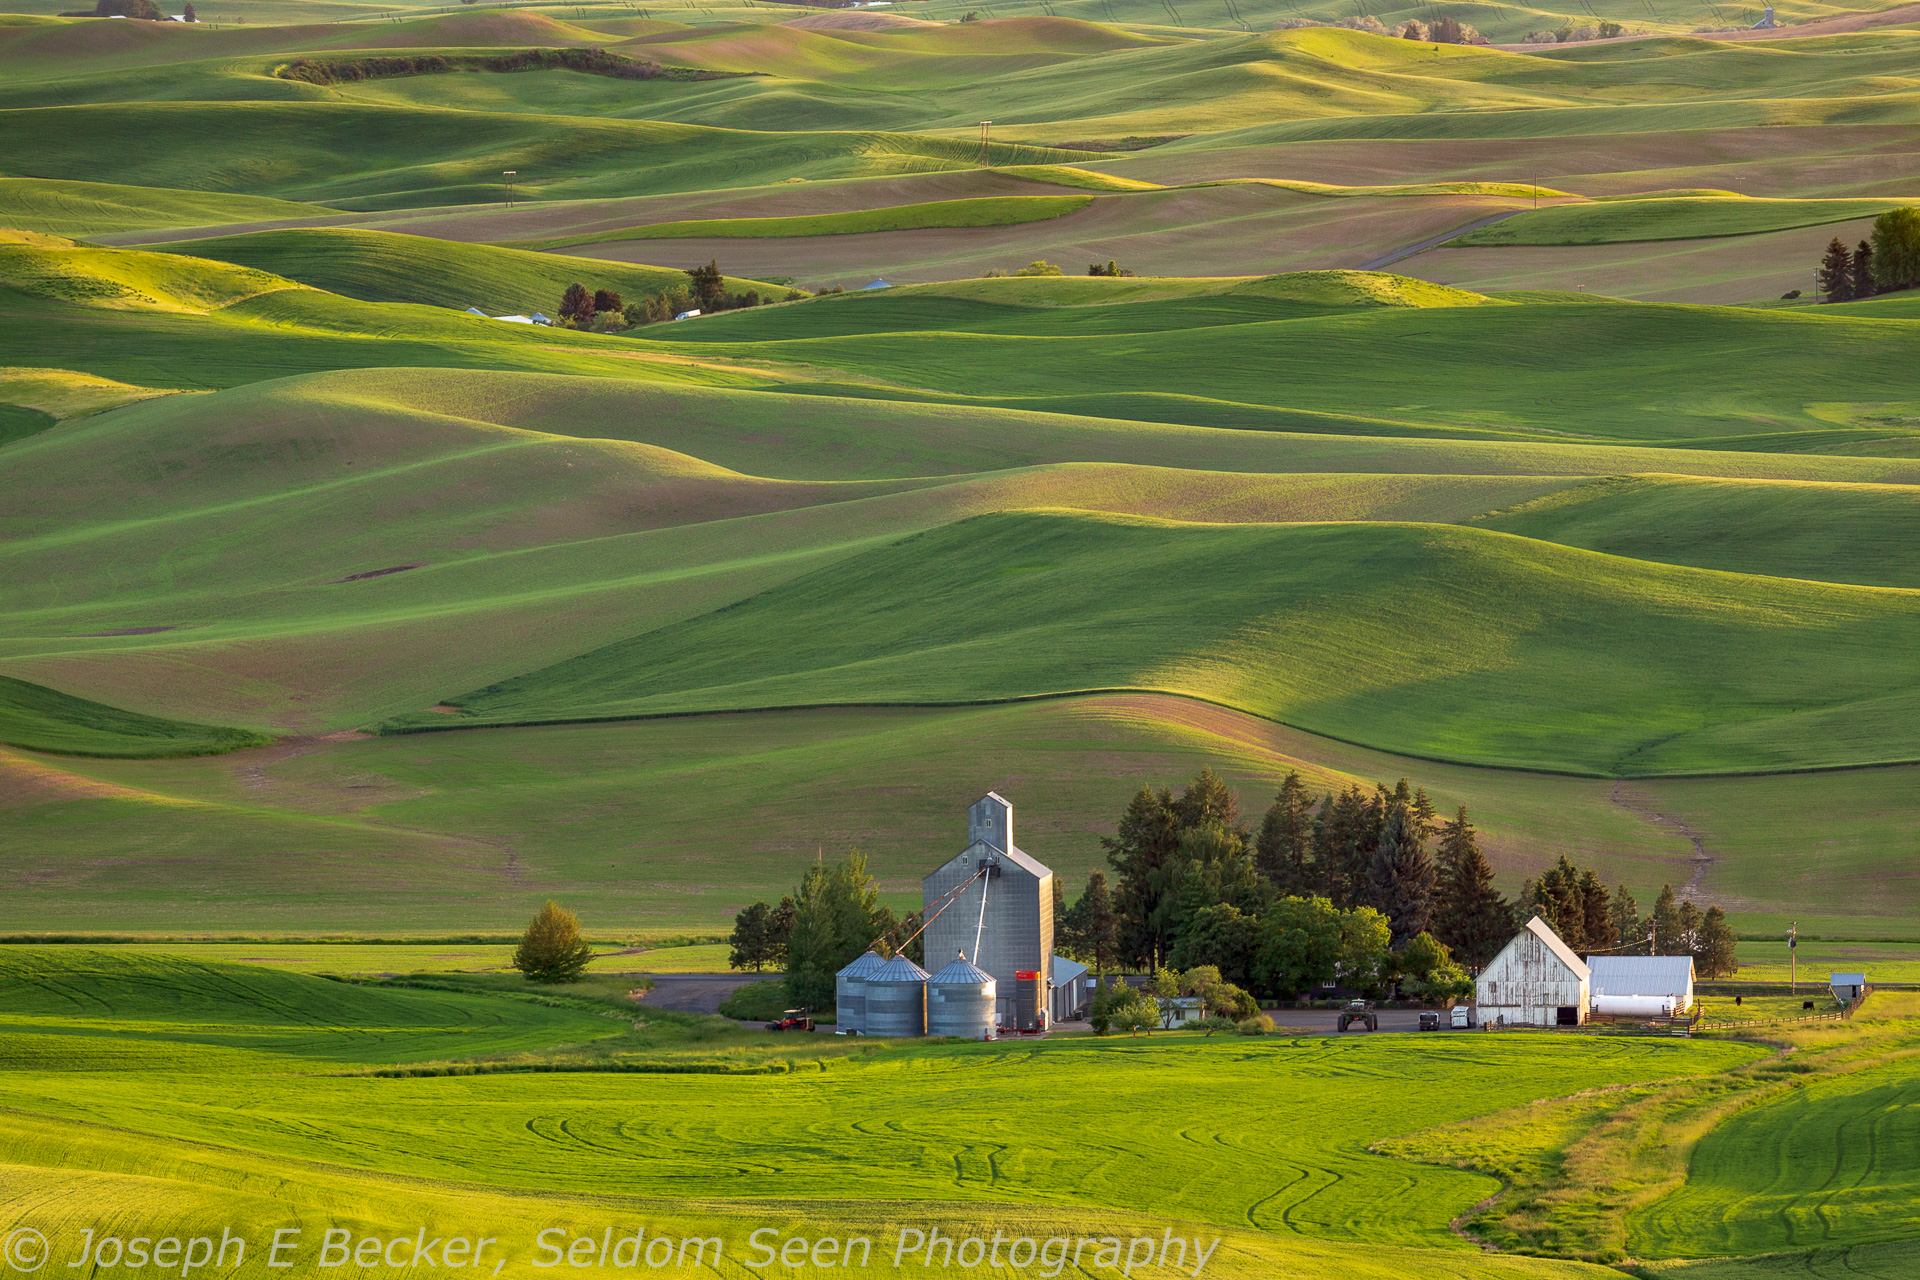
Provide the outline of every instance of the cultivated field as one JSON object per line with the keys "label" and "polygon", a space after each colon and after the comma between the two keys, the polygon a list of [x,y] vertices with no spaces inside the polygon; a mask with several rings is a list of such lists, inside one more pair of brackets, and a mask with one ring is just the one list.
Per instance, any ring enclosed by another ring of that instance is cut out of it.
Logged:
{"label": "cultivated field", "polygon": [[[273,1230],[300,1230],[304,1278],[329,1231],[374,1238],[401,1280],[482,1265],[510,1280],[545,1274],[541,1230],[610,1250],[637,1229],[674,1247],[673,1269],[764,1277],[752,1232],[836,1239],[783,1274],[889,1269],[901,1231],[1088,1241],[1080,1256],[982,1262],[991,1275],[1465,1278],[1912,1276],[1916,998],[1882,989],[1846,1020],[1794,1021],[1835,970],[1893,984],[1920,976],[1920,682],[1920,307],[1911,290],[1826,306],[1814,271],[1832,238],[1852,252],[1920,201],[1920,10],[1784,1],[1778,29],[1716,4],[1402,7],[1368,15],[1324,0],[902,2],[856,12],[770,4],[368,5],[359,0],[211,1],[192,23],[61,15],[52,0],[19,0],[0,30],[0,935],[0,1268],[43,1231],[57,1254],[228,1224],[262,1267]],[[671,1008],[648,976],[724,972],[733,915],[856,847],[897,914],[919,908],[921,875],[960,846],[960,810],[989,787],[1018,804],[1022,843],[1077,896],[1140,785],[1178,786],[1210,766],[1255,823],[1290,772],[1316,794],[1409,780],[1446,816],[1465,805],[1504,895],[1567,859],[1651,909],[1663,886],[1732,920],[1742,981],[1783,982],[1791,924],[1804,995],[1706,996],[1704,1034],[1059,1035],[990,1044],[767,1034]],[[510,967],[518,932],[549,897],[578,911],[594,953],[577,985],[534,986]],[[392,1263],[433,1237],[491,1261]],[[829,1266],[850,1236],[873,1238],[872,1265]],[[1420,38],[1444,16],[1486,39]]]}

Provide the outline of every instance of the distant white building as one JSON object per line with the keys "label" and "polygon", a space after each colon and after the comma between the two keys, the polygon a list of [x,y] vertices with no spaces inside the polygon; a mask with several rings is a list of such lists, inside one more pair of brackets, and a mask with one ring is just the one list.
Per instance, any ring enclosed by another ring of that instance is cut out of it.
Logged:
{"label": "distant white building", "polygon": [[860,291],[864,291],[884,289],[893,287],[891,283],[881,278],[875,278],[872,282],[860,287]]}
{"label": "distant white building", "polygon": [[1830,991],[1836,1001],[1844,1004],[1860,998],[1865,992],[1867,982],[1864,973],[1833,973],[1830,977]]}
{"label": "distant white building", "polygon": [[520,315],[507,315],[507,316],[494,317],[498,321],[520,324],[532,324],[536,323],[532,318]]}
{"label": "distant white building", "polygon": [[1607,955],[1589,957],[1591,1006],[1592,1012],[1627,1015],[1659,1013],[1655,1005],[1662,1000],[1667,1002],[1671,1012],[1678,1013],[1691,1008],[1694,1002],[1694,965],[1691,956],[1638,956]]}
{"label": "distant white building", "polygon": [[1528,921],[1525,929],[1493,958],[1476,980],[1476,1000],[1479,1022],[1491,1025],[1576,1026],[1585,1023],[1590,1001],[1590,969],[1538,914]]}
{"label": "distant white building", "polygon": [[693,309],[678,314],[674,316],[674,320],[679,321],[700,317],[703,313],[698,309]]}

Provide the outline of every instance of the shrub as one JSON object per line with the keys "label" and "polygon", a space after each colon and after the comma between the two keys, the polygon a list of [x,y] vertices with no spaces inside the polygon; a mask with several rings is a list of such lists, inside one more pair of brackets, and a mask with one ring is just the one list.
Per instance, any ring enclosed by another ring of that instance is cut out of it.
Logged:
{"label": "shrub", "polygon": [[1275,1023],[1271,1017],[1263,1013],[1238,1023],[1236,1029],[1240,1035],[1257,1036],[1272,1032],[1275,1028]]}
{"label": "shrub", "polygon": [[1341,28],[1362,31],[1380,35],[1388,35],[1388,28],[1376,17],[1369,14],[1342,19],[1335,25]]}
{"label": "shrub", "polygon": [[1014,272],[1014,276],[1027,277],[1037,277],[1060,276],[1064,274],[1058,266],[1041,260],[1036,260]]}
{"label": "shrub", "polygon": [[546,983],[576,982],[593,955],[591,947],[580,937],[577,917],[550,899],[530,923],[514,953],[512,965],[531,980]]}
{"label": "shrub", "polygon": [[1233,1030],[1237,1025],[1233,1019],[1219,1014],[1212,1014],[1184,1024],[1189,1028],[1204,1031],[1209,1037],[1216,1031]]}
{"label": "shrub", "polygon": [[1399,38],[1415,41],[1426,41],[1429,37],[1429,29],[1427,25],[1417,20],[1410,19],[1392,30],[1392,34]]}

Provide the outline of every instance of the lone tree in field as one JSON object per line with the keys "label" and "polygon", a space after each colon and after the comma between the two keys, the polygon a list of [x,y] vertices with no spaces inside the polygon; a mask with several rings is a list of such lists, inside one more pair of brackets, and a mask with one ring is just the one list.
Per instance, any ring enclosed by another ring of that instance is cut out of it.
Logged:
{"label": "lone tree in field", "polygon": [[197,23],[197,17],[194,7],[192,3],[187,3],[184,7],[182,17],[184,22],[191,23]]}
{"label": "lone tree in field", "polygon": [[580,937],[577,917],[550,899],[529,925],[513,957],[512,965],[533,981],[552,983],[572,982],[578,979],[593,955],[591,947]]}
{"label": "lone tree in field", "polygon": [[1817,287],[1828,302],[1846,301],[1852,297],[1851,257],[1845,245],[1839,238],[1835,236],[1827,247],[1816,277]]}

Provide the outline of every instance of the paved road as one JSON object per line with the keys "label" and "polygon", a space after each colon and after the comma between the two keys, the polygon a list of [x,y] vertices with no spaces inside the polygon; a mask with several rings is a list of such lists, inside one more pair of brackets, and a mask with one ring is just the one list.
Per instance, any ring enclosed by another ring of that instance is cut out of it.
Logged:
{"label": "paved road", "polygon": [[[1333,1033],[1337,1031],[1339,1010],[1316,1009],[1312,1010],[1273,1010],[1267,1011],[1278,1026],[1301,1028],[1316,1032]],[[1418,1031],[1419,1010],[1377,1009],[1380,1033]],[[1348,1035],[1368,1035],[1364,1029],[1347,1031]],[[1441,1010],[1443,1023],[1448,1015],[1448,1011]]]}
{"label": "paved road", "polygon": [[1365,271],[1378,271],[1390,265],[1423,252],[1474,230],[1506,219],[1528,210],[1509,210],[1476,220],[1437,236],[1403,247],[1364,263],[1357,269]]}
{"label": "paved road", "polygon": [[748,983],[781,977],[779,974],[703,973],[646,974],[656,985],[643,1002],[646,1006],[682,1012],[716,1014],[719,1006],[735,989]]}

